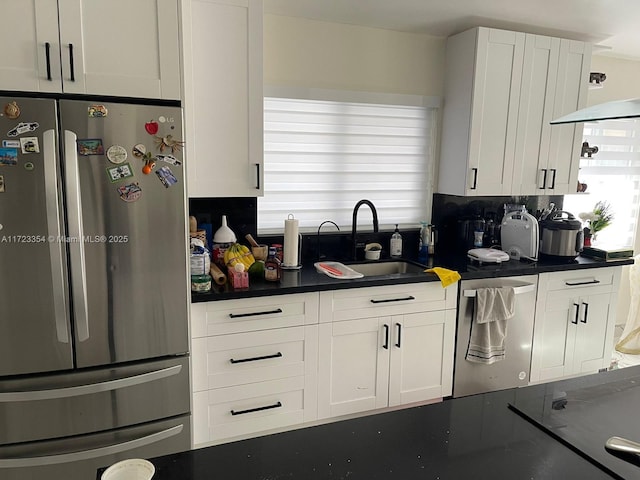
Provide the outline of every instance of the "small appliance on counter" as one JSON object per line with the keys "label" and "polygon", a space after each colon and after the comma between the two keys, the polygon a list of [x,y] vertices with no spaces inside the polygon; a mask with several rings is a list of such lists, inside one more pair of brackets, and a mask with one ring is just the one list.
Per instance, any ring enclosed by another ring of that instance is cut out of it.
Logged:
{"label": "small appliance on counter", "polygon": [[540,221],[541,236],[540,245],[540,254],[543,255],[557,257],[574,258],[582,252],[584,241],[584,235],[581,221],[577,219],[569,212],[559,210],[551,213],[546,219]]}
{"label": "small appliance on counter", "polygon": [[496,263],[498,264],[504,261],[509,261],[510,257],[507,253],[501,250],[489,248],[476,248],[468,251],[467,254],[468,258],[481,264],[484,263]]}
{"label": "small appliance on counter", "polygon": [[525,207],[522,205],[516,209],[508,212],[504,215],[501,226],[501,246],[503,251],[507,252],[510,258],[518,260],[525,259],[535,261],[538,259],[539,239],[538,221],[535,217],[527,212]]}

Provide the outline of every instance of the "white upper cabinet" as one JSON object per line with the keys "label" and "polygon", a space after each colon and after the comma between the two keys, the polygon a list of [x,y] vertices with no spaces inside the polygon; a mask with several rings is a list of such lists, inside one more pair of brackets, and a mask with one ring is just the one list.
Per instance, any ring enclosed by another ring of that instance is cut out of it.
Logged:
{"label": "white upper cabinet", "polygon": [[0,88],[10,90],[120,96],[146,98],[180,99],[179,0],[85,0],[8,0],[3,3],[3,18],[14,20],[0,34],[4,46],[0,54]]}
{"label": "white upper cabinet", "polygon": [[585,106],[591,52],[589,44],[549,37],[479,27],[449,38],[447,45],[447,66],[445,76],[445,104],[443,116],[442,148],[437,192],[468,196],[489,195],[560,194],[575,191],[582,133],[582,125],[552,126],[548,123],[555,118]]}
{"label": "white upper cabinet", "polygon": [[189,152],[187,167],[189,197],[255,197],[263,194],[263,54],[262,50],[263,14],[262,0],[184,0],[183,5],[183,30],[185,130]]}

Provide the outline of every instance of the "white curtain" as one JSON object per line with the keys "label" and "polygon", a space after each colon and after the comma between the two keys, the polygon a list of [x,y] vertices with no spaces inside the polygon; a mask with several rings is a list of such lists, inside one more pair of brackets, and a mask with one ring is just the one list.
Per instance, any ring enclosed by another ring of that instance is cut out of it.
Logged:
{"label": "white curtain", "polygon": [[630,305],[627,319],[624,330],[617,345],[616,343],[615,350],[623,354],[634,355],[640,355],[640,254],[634,258],[634,263],[630,268],[629,274],[630,290]]}

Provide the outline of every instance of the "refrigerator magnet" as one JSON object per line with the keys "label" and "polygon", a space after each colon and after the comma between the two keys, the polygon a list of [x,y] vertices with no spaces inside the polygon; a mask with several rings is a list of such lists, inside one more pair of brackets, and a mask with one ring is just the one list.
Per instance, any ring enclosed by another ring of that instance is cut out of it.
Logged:
{"label": "refrigerator magnet", "polygon": [[163,153],[165,149],[170,148],[172,153],[176,153],[181,149],[185,142],[178,140],[173,139],[172,135],[168,135],[161,137],[155,136],[156,147]]}
{"label": "refrigerator magnet", "polygon": [[24,133],[35,131],[39,127],[39,123],[35,122],[21,122],[8,132],[7,135],[9,137],[16,137]]}
{"label": "refrigerator magnet", "polygon": [[103,144],[101,139],[78,139],[77,142],[77,148],[78,154],[82,156],[99,155],[104,155],[104,149]]}
{"label": "refrigerator magnet", "polygon": [[21,112],[19,107],[17,103],[13,101],[5,105],[4,110],[4,114],[7,118],[11,119],[15,119],[19,117]]}
{"label": "refrigerator magnet", "polygon": [[156,174],[166,189],[178,182],[177,178],[173,174],[171,170],[168,166],[161,166],[156,172]]}
{"label": "refrigerator magnet", "polygon": [[159,127],[158,123],[154,120],[145,123],[145,129],[149,135],[155,135],[158,131]]}
{"label": "refrigerator magnet", "polygon": [[25,170],[30,171],[34,170],[34,164],[31,162],[25,162],[24,165]]}
{"label": "refrigerator magnet", "polygon": [[116,167],[111,167],[106,169],[109,176],[109,178],[112,183],[126,178],[133,177],[133,172],[129,163],[125,163],[127,164],[122,164]]}
{"label": "refrigerator magnet", "polygon": [[155,159],[150,156],[145,156],[145,164],[142,169],[142,173],[146,175],[150,173],[155,168],[156,162],[155,164]]}
{"label": "refrigerator magnet", "polygon": [[88,107],[88,116],[91,118],[102,118],[107,116],[108,114],[108,110],[104,105],[96,104],[97,105],[92,105]]}
{"label": "refrigerator magnet", "polygon": [[167,155],[159,154],[155,156],[157,159],[165,162],[175,166],[180,166],[182,162],[178,159],[172,155]]}
{"label": "refrigerator magnet", "polygon": [[36,153],[40,152],[39,146],[38,137],[21,137],[20,142],[21,151],[23,154]]}
{"label": "refrigerator magnet", "polygon": [[138,182],[134,182],[132,183],[120,186],[117,188],[120,198],[124,201],[128,203],[136,201],[141,197],[142,193],[141,187],[140,187]]}
{"label": "refrigerator magnet", "polygon": [[127,158],[127,152],[125,148],[119,145],[111,145],[107,150],[106,155],[108,159],[111,163],[118,164],[124,163]]}
{"label": "refrigerator magnet", "polygon": [[2,147],[7,148],[21,148],[21,145],[19,140],[3,140],[2,143]]}
{"label": "refrigerator magnet", "polygon": [[0,193],[4,193],[5,192],[5,188],[4,177],[3,175],[0,175]]}
{"label": "refrigerator magnet", "polygon": [[135,158],[142,158],[144,157],[146,153],[146,149],[145,145],[141,144],[137,144],[132,148],[132,152]]}
{"label": "refrigerator magnet", "polygon": [[16,148],[0,148],[0,166],[13,166],[17,165],[18,151]]}

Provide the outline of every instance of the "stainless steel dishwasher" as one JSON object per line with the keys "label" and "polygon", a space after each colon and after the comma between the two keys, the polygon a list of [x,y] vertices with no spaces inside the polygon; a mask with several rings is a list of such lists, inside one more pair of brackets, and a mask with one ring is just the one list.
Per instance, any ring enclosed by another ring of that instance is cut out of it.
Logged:
{"label": "stainless steel dishwasher", "polygon": [[[529,380],[537,285],[537,275],[467,280],[460,283],[458,308],[453,397],[457,397],[527,385]],[[500,287],[509,286],[514,287],[515,299],[515,315],[506,322],[506,333],[504,338],[505,356],[503,360],[488,365],[467,361],[465,358],[470,339],[476,290],[482,288]]]}

